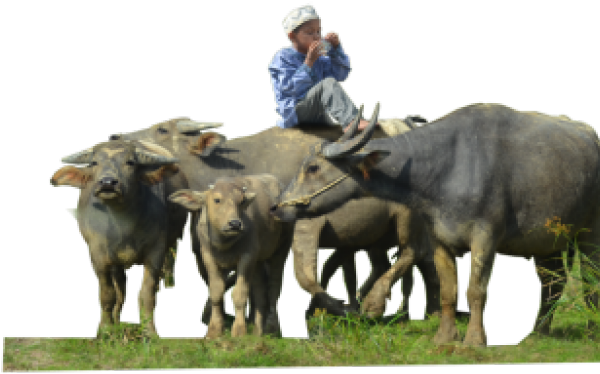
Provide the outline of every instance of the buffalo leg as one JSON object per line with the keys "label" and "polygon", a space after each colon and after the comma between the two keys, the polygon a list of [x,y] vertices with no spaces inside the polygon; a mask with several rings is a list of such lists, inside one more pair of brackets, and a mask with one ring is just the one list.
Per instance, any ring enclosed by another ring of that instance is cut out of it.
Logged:
{"label": "buffalo leg", "polygon": [[[254,328],[253,333],[257,336],[262,336],[264,332],[264,326],[269,307],[267,299],[267,293],[268,293],[266,280],[262,271],[260,271],[262,267],[262,263],[257,263],[258,268],[253,272],[250,284],[250,295],[253,302],[254,312],[253,318]],[[234,332],[232,328],[232,337]]]}
{"label": "buffalo leg", "polygon": [[220,337],[223,333],[224,326],[223,301],[225,290],[225,272],[218,268],[212,257],[208,252],[210,249],[204,249],[202,250],[210,279],[209,286],[209,294],[212,310],[208,327],[207,333],[204,337],[208,339]]}
{"label": "buffalo leg", "polygon": [[474,239],[471,245],[471,270],[467,294],[467,298],[471,315],[467,329],[464,344],[468,346],[487,346],[487,340],[483,323],[483,314],[487,297],[487,288],[491,274],[492,269],[495,256],[494,242],[484,230],[480,230],[474,234]]}
{"label": "buffalo leg", "polygon": [[99,282],[101,313],[101,320],[98,329],[98,336],[100,336],[102,330],[106,327],[114,324],[113,313],[117,300],[117,296],[110,269],[103,268],[101,269],[96,269],[96,274],[98,278]]}
{"label": "buffalo leg", "polygon": [[162,261],[156,260],[155,262],[149,261],[144,265],[144,274],[141,289],[139,295],[140,321],[149,335],[155,337],[159,336],[157,335],[154,319],[154,312],[156,304],[156,293],[157,293],[160,280],[160,274],[162,267]]}
{"label": "buffalo leg", "polygon": [[116,303],[113,309],[113,319],[115,324],[120,324],[120,317],[123,305],[124,305],[126,294],[126,276],[124,268],[119,266],[115,266],[112,270],[112,274],[113,282],[116,292]]}
{"label": "buffalo leg", "polygon": [[268,280],[268,294],[267,292],[269,307],[265,329],[265,333],[276,336],[281,336],[281,331],[278,314],[277,305],[281,292],[283,280],[283,274],[286,261],[290,251],[290,240],[284,240],[286,242],[279,246],[274,254],[268,261],[271,271]]}
{"label": "buffalo leg", "polygon": [[[197,213],[193,213],[192,218],[190,234],[191,234],[192,250],[196,260],[198,270],[201,277],[204,281],[206,285],[210,288],[208,272],[202,256],[201,245],[196,233],[195,227],[197,227]],[[212,305],[209,297],[206,302],[201,319],[202,323],[208,325],[211,317]],[[227,278],[225,286],[226,291],[234,285],[236,280],[235,272]],[[221,309],[224,310],[224,305],[221,305]]]}
{"label": "buffalo leg", "polygon": [[[266,285],[269,280],[269,272],[268,265],[267,261],[261,261],[259,263],[254,271],[254,277],[261,277]],[[248,313],[249,321],[256,321],[256,305],[257,301],[253,298],[256,294],[254,290],[254,285],[250,283],[250,307]],[[269,305],[269,300],[267,296],[268,293],[266,287],[262,292],[265,298],[267,305]],[[267,314],[262,314],[263,319],[266,319]],[[267,320],[263,321],[263,325],[267,322],[265,321]],[[258,293],[261,290],[257,290]]]}
{"label": "buffalo leg", "polygon": [[377,280],[372,289],[365,299],[362,305],[362,311],[370,317],[379,317],[383,315],[385,311],[386,298],[391,299],[391,287],[406,271],[414,265],[415,255],[415,251],[412,247],[408,246],[403,249],[399,258],[385,274]]}
{"label": "buffalo leg", "polygon": [[174,287],[174,270],[176,251],[176,243],[175,245],[167,248],[165,254],[165,259],[163,264],[162,273],[162,277],[164,282],[165,288],[170,288]]}
{"label": "buffalo leg", "polygon": [[414,283],[414,266],[410,266],[406,271],[402,277],[402,288],[403,300],[398,310],[397,314],[402,313],[403,315],[402,319],[408,319],[409,313],[409,299],[412,292],[413,287]]}
{"label": "buffalo leg", "polygon": [[436,315],[439,316],[441,312],[440,299],[440,281],[433,258],[433,252],[428,252],[424,258],[416,263],[416,266],[421,273],[425,287],[426,299],[425,317]]}
{"label": "buffalo leg", "polygon": [[[232,293],[232,297],[235,310],[235,319],[231,331],[231,337],[237,337],[246,335],[246,328],[245,317],[246,307],[248,300],[250,285],[255,268],[259,263],[254,259],[250,253],[245,253],[239,260],[237,268],[237,280]],[[250,247],[258,248],[258,243],[250,243]],[[262,334],[262,326],[255,326]]]}
{"label": "buffalo leg", "polygon": [[337,269],[342,266],[344,279],[348,296],[350,306],[354,309],[358,309],[358,305],[356,289],[357,287],[355,257],[356,251],[344,248],[339,248],[334,251],[324,264],[321,276],[321,286],[325,291],[331,278]]}
{"label": "buffalo leg", "polygon": [[440,325],[434,339],[434,344],[442,344],[457,340],[459,339],[458,331],[455,323],[455,319],[457,296],[457,280],[456,261],[453,255],[440,243],[435,244],[434,260],[436,269],[439,276],[440,280],[441,317]]}
{"label": "buffalo leg", "polygon": [[333,298],[325,292],[317,281],[317,263],[318,255],[319,235],[325,222],[325,219],[304,219],[296,222],[294,230],[292,250],[294,254],[294,267],[296,278],[300,286],[306,291],[310,293],[313,297],[307,311],[307,317],[311,316],[317,308],[325,309],[329,314],[343,316],[348,312],[341,301]]}
{"label": "buffalo leg", "polygon": [[387,253],[387,248],[377,248],[375,247],[367,249],[367,254],[371,263],[372,267],[371,273],[367,279],[360,288],[357,294],[358,300],[363,300],[364,298],[371,290],[376,281],[388,271],[392,266],[388,258]]}

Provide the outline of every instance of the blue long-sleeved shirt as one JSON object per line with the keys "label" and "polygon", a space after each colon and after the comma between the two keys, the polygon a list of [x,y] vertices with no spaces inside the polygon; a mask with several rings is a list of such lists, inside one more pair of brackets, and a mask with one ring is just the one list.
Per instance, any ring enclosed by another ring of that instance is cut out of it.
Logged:
{"label": "blue long-sleeved shirt", "polygon": [[327,56],[320,56],[315,62],[311,68],[303,62],[307,56],[297,51],[292,47],[282,49],[277,52],[269,66],[269,71],[274,90],[277,107],[277,111],[282,118],[277,121],[278,127],[287,128],[295,126],[298,122],[297,116],[294,108],[299,100],[303,99],[311,87],[328,77],[333,77],[338,81],[345,81],[351,69],[348,56],[343,51],[341,45],[330,50]]}

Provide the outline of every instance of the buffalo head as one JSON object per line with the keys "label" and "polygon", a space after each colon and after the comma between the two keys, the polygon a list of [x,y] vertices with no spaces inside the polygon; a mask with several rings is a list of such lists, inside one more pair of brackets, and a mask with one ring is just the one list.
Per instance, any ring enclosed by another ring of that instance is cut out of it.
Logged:
{"label": "buffalo head", "polygon": [[368,125],[363,132],[355,137],[363,109],[362,105],[356,120],[350,125],[350,129],[336,142],[326,142],[318,143],[311,148],[308,155],[303,161],[297,174],[279,197],[276,205],[271,208],[271,212],[276,218],[286,221],[291,221],[301,218],[310,218],[331,212],[345,203],[348,199],[357,198],[366,194],[360,186],[360,181],[369,179],[369,170],[380,161],[389,155],[388,151],[381,150],[373,151],[364,150],[364,147],[370,139],[376,126],[379,109],[378,103]]}
{"label": "buffalo head", "polygon": [[[247,192],[246,187],[235,182],[224,179],[220,179],[208,190],[204,192],[200,192],[189,190],[181,190],[176,192],[169,196],[169,200],[183,206],[192,212],[206,209],[205,213],[207,221],[210,227],[210,233],[220,237],[236,237],[245,232],[247,223],[243,218],[242,212],[255,200],[256,193]],[[211,240],[216,238],[211,237]]]}
{"label": "buffalo head", "polygon": [[123,133],[110,135],[109,140],[144,141],[156,144],[177,154],[184,150],[202,156],[206,156],[210,154],[214,148],[226,140],[225,136],[215,133],[203,133],[205,130],[222,126],[222,123],[206,122],[199,122],[193,121],[188,118],[179,118],[159,123],[148,128],[134,132],[128,133]]}
{"label": "buffalo head", "polygon": [[88,164],[83,167],[66,166],[58,170],[51,179],[53,186],[67,185],[82,189],[90,189],[91,194],[105,201],[114,200],[121,201],[137,192],[137,181],[152,185],[177,172],[178,168],[175,164],[178,159],[140,149],[130,142],[120,141],[113,141],[99,144],[93,147],[66,157],[61,160],[66,163],[81,164]]}

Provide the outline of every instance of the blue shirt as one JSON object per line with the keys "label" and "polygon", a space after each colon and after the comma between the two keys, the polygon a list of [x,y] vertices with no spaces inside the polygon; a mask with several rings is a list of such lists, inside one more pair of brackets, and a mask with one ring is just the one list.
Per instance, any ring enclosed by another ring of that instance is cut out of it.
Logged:
{"label": "blue shirt", "polygon": [[332,48],[326,56],[320,56],[315,62],[311,68],[303,62],[307,56],[297,51],[292,47],[282,49],[277,52],[269,66],[269,71],[274,90],[277,107],[277,111],[282,118],[277,121],[278,127],[287,128],[295,126],[298,122],[295,107],[298,101],[305,97],[309,89],[327,77],[333,77],[338,81],[345,81],[350,71],[349,59],[342,49],[341,44],[336,48]]}

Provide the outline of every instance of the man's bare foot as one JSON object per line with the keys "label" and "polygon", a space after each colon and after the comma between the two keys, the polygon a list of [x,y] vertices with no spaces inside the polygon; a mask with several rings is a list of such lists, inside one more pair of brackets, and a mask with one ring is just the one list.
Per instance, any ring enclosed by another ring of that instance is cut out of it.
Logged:
{"label": "man's bare foot", "polygon": [[[369,123],[367,120],[361,119],[359,123],[358,129],[356,130],[360,131],[364,130],[368,125]],[[350,127],[350,126],[346,126],[343,130],[345,133]],[[376,126],[379,126],[379,123],[377,123]]]}

